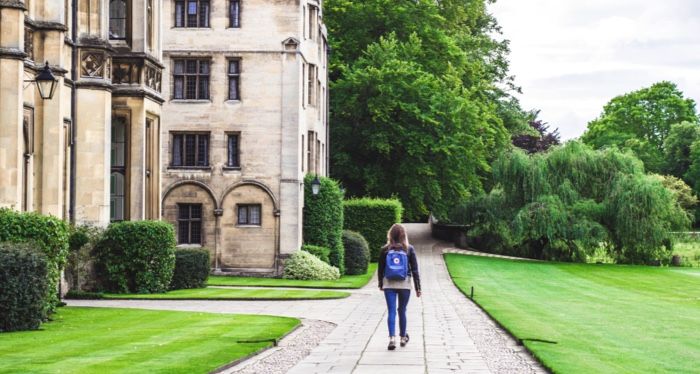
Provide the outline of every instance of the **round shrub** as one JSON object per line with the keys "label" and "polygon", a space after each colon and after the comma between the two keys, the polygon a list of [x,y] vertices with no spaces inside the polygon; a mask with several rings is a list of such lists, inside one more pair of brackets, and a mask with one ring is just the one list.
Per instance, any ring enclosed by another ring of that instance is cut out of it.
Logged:
{"label": "round shrub", "polygon": [[335,280],[339,278],[340,274],[338,269],[332,266],[327,264],[315,256],[305,251],[297,251],[286,261],[284,271],[283,277],[287,279],[310,280]]}
{"label": "round shrub", "polygon": [[97,275],[95,270],[94,255],[94,249],[103,240],[104,228],[86,225],[72,226],[69,241],[70,249],[67,262],[64,271],[64,275],[71,291],[92,291],[100,288]]}
{"label": "round shrub", "polygon": [[110,292],[121,293],[153,293],[164,292],[168,289],[172,278],[175,265],[175,236],[173,226],[169,223],[157,221],[128,221],[111,224],[106,231],[103,240],[96,249],[96,259],[99,273],[102,279],[104,287]]}
{"label": "round shrub", "polygon": [[301,249],[314,255],[320,259],[324,262],[328,264],[330,264],[329,259],[330,249],[326,247],[319,246],[306,244],[307,245],[303,245]]}
{"label": "round shrub", "polygon": [[210,262],[209,251],[205,249],[177,249],[175,252],[175,267],[172,279],[170,285],[171,289],[203,288],[206,284],[210,271]]}
{"label": "round shrub", "polygon": [[49,274],[49,262],[46,255],[32,244],[22,243],[0,243],[0,295],[0,332],[37,329],[47,317],[48,308],[47,301],[47,293],[50,289]]}
{"label": "round shrub", "polygon": [[345,250],[345,262],[346,274],[351,275],[357,275],[366,274],[368,267],[370,253],[367,241],[365,239],[362,235],[356,232],[348,230],[343,230],[343,242]]}
{"label": "round shrub", "polygon": [[338,182],[332,179],[324,177],[319,177],[321,185],[318,195],[313,195],[311,184],[316,176],[308,173],[305,179],[303,229],[304,244],[309,244],[330,248],[329,263],[337,268],[344,275],[344,251],[342,245],[343,215],[343,194],[340,189]]}
{"label": "round shrub", "polygon": [[359,232],[367,241],[370,249],[371,257],[371,261],[377,262],[382,247],[386,244],[387,232],[393,224],[400,223],[403,210],[401,202],[396,199],[386,199],[360,198],[347,200],[343,203],[344,213],[344,229]]}
{"label": "round shrub", "polygon": [[61,270],[65,264],[68,253],[69,226],[63,221],[55,217],[42,215],[32,212],[19,212],[5,208],[0,208],[0,242],[24,243],[29,242],[46,255],[48,270],[48,284],[45,307],[48,314],[53,313],[59,302],[57,293]]}

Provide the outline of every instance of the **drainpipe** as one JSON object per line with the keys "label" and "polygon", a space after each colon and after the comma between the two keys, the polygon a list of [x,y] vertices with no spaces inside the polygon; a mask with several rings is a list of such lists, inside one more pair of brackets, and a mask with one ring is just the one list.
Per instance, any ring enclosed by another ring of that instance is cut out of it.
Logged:
{"label": "drainpipe", "polygon": [[78,60],[78,48],[77,44],[78,26],[77,18],[78,0],[72,0],[71,11],[71,39],[73,43],[71,54],[71,79],[72,83],[71,100],[71,136],[70,143],[71,147],[70,152],[70,192],[69,219],[72,224],[76,224],[76,214],[75,210],[76,206],[76,171],[77,167],[76,160],[77,105],[77,86],[76,82],[77,78]]}

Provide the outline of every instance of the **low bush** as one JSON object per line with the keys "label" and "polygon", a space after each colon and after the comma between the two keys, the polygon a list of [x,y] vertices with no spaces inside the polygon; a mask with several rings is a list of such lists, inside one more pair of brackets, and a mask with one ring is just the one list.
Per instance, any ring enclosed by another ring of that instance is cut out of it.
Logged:
{"label": "low bush", "polygon": [[304,180],[305,187],[303,227],[303,234],[304,244],[308,244],[330,248],[329,259],[330,265],[337,267],[342,274],[344,274],[344,251],[342,245],[343,215],[343,194],[338,183],[332,179],[324,177],[319,177],[321,185],[318,195],[313,195],[311,185],[316,175],[308,174]]}
{"label": "low bush", "polygon": [[345,250],[345,267],[347,275],[359,275],[367,273],[370,255],[368,243],[362,235],[356,232],[348,230],[343,230],[343,243]]}
{"label": "low bush", "polygon": [[96,258],[98,273],[106,290],[116,293],[156,293],[168,291],[175,265],[175,236],[173,226],[167,222],[153,221],[128,221],[111,224],[106,231],[103,239],[96,249]]}
{"label": "low bush", "polygon": [[303,245],[301,249],[314,255],[320,259],[324,262],[328,264],[330,264],[329,259],[330,249],[326,247],[319,246],[306,244],[307,245]]}
{"label": "low bush", "polygon": [[50,289],[49,274],[49,262],[46,255],[33,244],[23,243],[0,243],[0,332],[36,329],[48,317],[47,294]]}
{"label": "low bush", "polygon": [[359,233],[367,240],[371,255],[371,261],[377,262],[382,246],[386,245],[387,232],[393,224],[401,222],[403,208],[400,201],[396,199],[388,199],[358,198],[344,201],[344,229],[354,231]]}
{"label": "low bush", "polygon": [[94,250],[98,244],[102,241],[105,229],[86,225],[71,227],[71,231],[69,239],[69,252],[64,274],[69,286],[70,290],[81,291],[92,291],[100,288],[100,287],[94,264]]}
{"label": "low bush", "polygon": [[46,299],[45,309],[48,314],[53,313],[59,302],[58,295],[58,287],[61,269],[65,266],[68,250],[69,226],[63,221],[55,217],[42,215],[31,212],[19,212],[5,208],[0,208],[0,242],[24,243],[29,242],[46,255],[48,270],[48,286],[46,290]]}
{"label": "low bush", "polygon": [[71,290],[65,294],[65,298],[67,299],[88,300],[103,299],[104,297],[102,293],[98,292],[94,292],[75,290]]}
{"label": "low bush", "polygon": [[340,277],[340,273],[338,269],[324,262],[310,253],[301,250],[294,253],[285,263],[283,277],[287,279],[308,280],[336,280]]}
{"label": "low bush", "polygon": [[205,249],[177,249],[175,252],[175,267],[172,279],[170,285],[170,289],[178,289],[201,288],[205,287],[211,269],[209,251]]}

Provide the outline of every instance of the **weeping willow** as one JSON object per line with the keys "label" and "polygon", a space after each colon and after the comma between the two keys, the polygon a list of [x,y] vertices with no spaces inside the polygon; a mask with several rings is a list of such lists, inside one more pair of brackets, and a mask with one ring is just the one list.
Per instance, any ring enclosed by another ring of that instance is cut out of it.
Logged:
{"label": "weeping willow", "polygon": [[688,215],[678,202],[676,193],[666,187],[659,177],[645,174],[643,165],[634,155],[614,149],[593,150],[578,142],[570,142],[545,154],[527,155],[518,149],[503,155],[493,164],[494,188],[489,193],[475,197],[453,211],[452,220],[471,226],[470,235],[472,243],[475,247],[490,251],[536,258],[564,261],[585,261],[600,247],[605,248],[611,257],[626,263],[648,263],[668,256],[672,245],[669,232],[686,228],[691,223]]}

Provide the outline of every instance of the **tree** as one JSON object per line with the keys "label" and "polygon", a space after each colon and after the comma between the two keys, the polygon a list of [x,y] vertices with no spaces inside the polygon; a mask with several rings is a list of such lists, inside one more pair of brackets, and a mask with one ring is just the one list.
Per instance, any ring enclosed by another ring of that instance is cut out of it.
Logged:
{"label": "tree", "polygon": [[366,55],[360,58],[334,85],[333,100],[337,100],[335,117],[339,123],[332,133],[334,144],[334,173],[352,195],[386,197],[397,194],[406,209],[403,217],[412,220],[425,216],[431,211],[439,215],[447,212],[450,207],[466,198],[470,192],[480,189],[479,173],[489,167],[487,160],[491,151],[507,143],[508,134],[487,105],[471,98],[472,94],[466,90],[455,72],[447,72],[441,76],[430,73],[414,60],[415,56],[420,56],[422,48],[417,36],[412,36],[407,43],[400,43],[395,36],[391,35],[368,47]]}
{"label": "tree", "polygon": [[521,134],[513,137],[513,145],[524,150],[528,153],[532,154],[533,153],[544,152],[553,146],[560,144],[560,136],[557,128],[550,132],[547,123],[537,118],[539,111],[532,112],[531,118],[528,123],[530,127],[534,130],[535,134]]}
{"label": "tree", "polygon": [[688,171],[693,160],[691,158],[691,145],[700,139],[700,127],[699,123],[683,122],[671,126],[669,133],[664,142],[663,148],[665,165],[665,172],[678,178],[683,178]]}
{"label": "tree", "polygon": [[548,152],[529,155],[518,149],[504,154],[493,166],[495,188],[487,194],[473,197],[467,203],[456,208],[451,216],[453,222],[469,225],[471,245],[489,245],[481,249],[490,250],[494,248],[500,253],[550,260],[583,261],[589,258],[601,245],[613,259],[627,263],[647,263],[669,257],[671,248],[670,231],[684,229],[690,224],[690,215],[685,210],[693,201],[682,181],[644,174],[643,165],[633,154],[615,149],[593,150],[578,142],[570,142]]}
{"label": "tree", "polygon": [[663,150],[664,142],[670,131],[672,125],[686,121],[696,123],[698,119],[694,100],[685,97],[674,83],[664,81],[642,89],[613,98],[604,108],[600,117],[590,122],[587,131],[582,137],[583,142],[597,149],[613,146],[634,151],[637,156],[643,161],[647,170],[656,173],[664,173],[665,164]]}
{"label": "tree", "polygon": [[517,101],[507,91],[516,89],[507,73],[508,43],[491,37],[499,31],[496,21],[486,10],[487,0],[326,0],[325,9],[332,51],[330,67],[331,110],[332,174],[343,182],[349,196],[399,197],[405,207],[404,218],[410,220],[423,219],[429,212],[444,217],[450,207],[482,188],[482,181],[489,172],[489,163],[509,144],[510,132],[526,128],[525,116]]}

